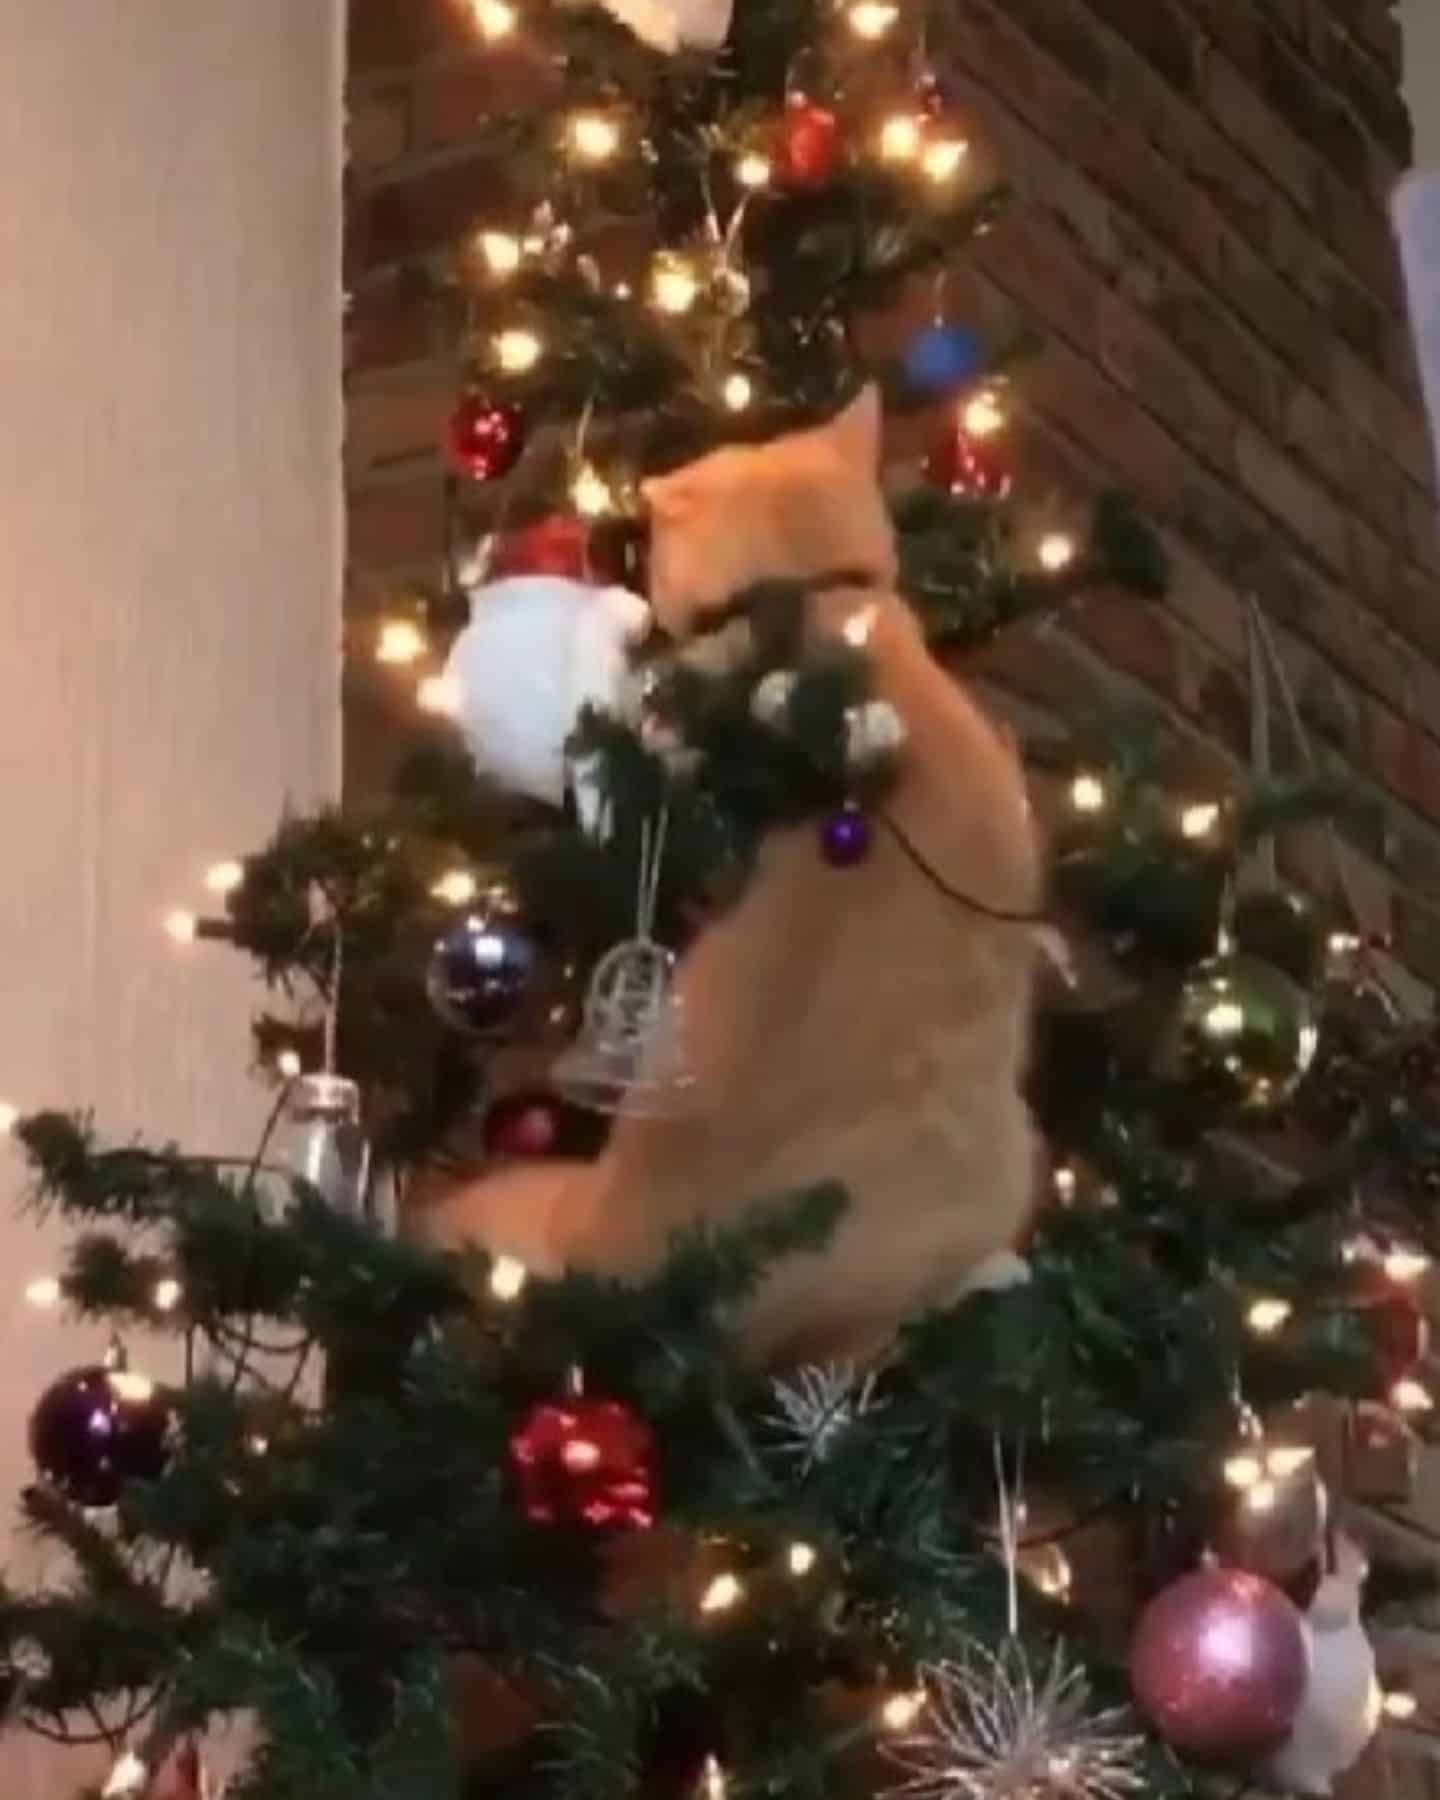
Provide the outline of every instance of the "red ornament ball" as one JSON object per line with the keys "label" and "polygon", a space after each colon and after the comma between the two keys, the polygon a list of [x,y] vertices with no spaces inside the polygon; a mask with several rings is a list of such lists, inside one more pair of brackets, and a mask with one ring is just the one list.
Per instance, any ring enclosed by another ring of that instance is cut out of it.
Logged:
{"label": "red ornament ball", "polygon": [[524,416],[518,406],[497,402],[480,391],[464,395],[450,417],[447,430],[448,449],[454,465],[463,473],[480,482],[500,480],[514,468],[525,448]]}
{"label": "red ornament ball", "polygon": [[968,433],[961,422],[951,421],[935,443],[927,461],[927,478],[959,498],[981,500],[1004,500],[1013,488],[1013,472],[1006,458],[1001,437],[981,438]]}
{"label": "red ornament ball", "polygon": [[503,533],[495,546],[488,572],[490,580],[513,576],[542,575],[584,581],[589,573],[588,529],[579,519],[563,514],[555,514]]}
{"label": "red ornament ball", "polygon": [[836,114],[797,95],[787,104],[780,125],[774,159],[776,178],[783,187],[808,188],[823,186],[832,179],[838,167],[841,151],[840,126]]}
{"label": "red ornament ball", "polygon": [[1382,1267],[1362,1266],[1356,1279],[1358,1291],[1356,1308],[1381,1363],[1387,1384],[1392,1386],[1412,1373],[1429,1355],[1431,1333],[1429,1321],[1413,1287],[1388,1276]]}
{"label": "red ornament ball", "polygon": [[485,1150],[489,1156],[518,1159],[550,1157],[561,1149],[563,1123],[561,1103],[556,1096],[543,1090],[527,1089],[502,1096],[491,1104],[485,1115],[482,1134]]}
{"label": "red ornament ball", "polygon": [[75,1504],[88,1509],[114,1506],[128,1482],[159,1480],[168,1462],[170,1412],[149,1380],[131,1372],[95,1365],[68,1371],[44,1392],[29,1420],[29,1446],[40,1475]]}
{"label": "red ornament ball", "polygon": [[649,1426],[621,1401],[577,1398],[535,1406],[510,1440],[510,1452],[524,1515],[534,1523],[641,1529],[652,1526],[655,1519],[655,1446]]}
{"label": "red ornament ball", "polygon": [[1284,1593],[1264,1578],[1238,1569],[1212,1568],[1188,1575],[1162,1590],[1141,1617],[1131,1649],[1130,1672],[1136,1703],[1159,1733],[1175,1750],[1208,1761],[1246,1761],[1281,1743],[1293,1728],[1309,1681],[1309,1653],[1301,1615]]}

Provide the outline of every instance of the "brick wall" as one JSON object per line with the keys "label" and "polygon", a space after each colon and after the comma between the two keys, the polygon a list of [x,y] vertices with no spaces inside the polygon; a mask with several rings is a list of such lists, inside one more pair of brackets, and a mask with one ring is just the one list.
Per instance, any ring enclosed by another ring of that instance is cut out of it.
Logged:
{"label": "brick wall", "polygon": [[[1101,479],[1131,488],[1168,533],[1179,576],[1168,606],[1149,613],[1096,600],[1065,630],[1007,644],[990,671],[1022,697],[1049,706],[1109,670],[1155,695],[1204,738],[1243,756],[1247,726],[1242,595],[1254,591],[1268,610],[1313,736],[1392,804],[1356,856],[1371,927],[1392,930],[1407,964],[1436,983],[1440,976],[1440,555],[1429,450],[1418,403],[1384,198],[1410,153],[1399,26],[1386,0],[957,0],[949,54],[956,97],[1018,191],[1018,205],[955,281],[959,306],[980,321],[1034,320],[1048,340],[1023,380],[1022,468],[1038,491],[1081,492]],[[396,577],[433,569],[441,541],[441,476],[434,446],[454,382],[407,280],[406,264],[458,232],[483,206],[466,140],[489,98],[515,74],[480,54],[458,0],[352,0],[350,85],[349,368],[350,620],[360,622],[383,602]],[[400,694],[357,661],[350,694],[352,771],[363,781]]]}
{"label": "brick wall", "polygon": [[[956,97],[1016,188],[1019,203],[954,282],[958,308],[981,323],[1036,322],[1047,345],[1023,376],[1022,473],[1044,495],[1080,494],[1101,481],[1130,488],[1166,531],[1178,575],[1166,607],[1147,610],[1098,596],[1064,626],[1015,638],[991,658],[986,671],[1040,716],[1105,683],[1145,691],[1219,757],[1246,756],[1249,713],[1242,600],[1253,592],[1267,609],[1308,728],[1325,753],[1386,803],[1383,823],[1352,839],[1353,878],[1371,929],[1393,931],[1400,956],[1421,977],[1440,986],[1440,530],[1384,200],[1411,153],[1399,26],[1387,0],[955,0],[949,58]],[[441,543],[441,475],[434,447],[453,384],[406,280],[405,263],[464,226],[483,205],[466,139],[504,72],[480,56],[454,0],[352,0],[349,383],[350,610],[360,624],[400,576],[433,570]],[[352,683],[349,742],[358,781],[395,694],[370,670]]]}

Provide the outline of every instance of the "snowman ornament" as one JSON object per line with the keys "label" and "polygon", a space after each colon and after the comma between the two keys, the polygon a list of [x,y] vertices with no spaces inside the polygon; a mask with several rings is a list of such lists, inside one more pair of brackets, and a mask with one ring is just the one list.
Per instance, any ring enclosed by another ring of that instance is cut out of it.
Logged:
{"label": "snowman ornament", "polygon": [[1363,1550],[1351,1540],[1337,1534],[1332,1567],[1323,1577],[1304,1621],[1311,1650],[1309,1683],[1290,1739],[1268,1764],[1267,1775],[1286,1791],[1302,1796],[1329,1796],[1335,1779],[1357,1763],[1380,1725],[1382,1702],[1374,1651],[1360,1618],[1360,1591],[1369,1568]]}

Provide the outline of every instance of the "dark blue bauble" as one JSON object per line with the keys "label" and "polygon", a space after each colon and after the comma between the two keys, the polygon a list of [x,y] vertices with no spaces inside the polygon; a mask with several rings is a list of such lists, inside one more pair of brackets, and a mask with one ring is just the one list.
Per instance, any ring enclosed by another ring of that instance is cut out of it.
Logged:
{"label": "dark blue bauble", "polygon": [[132,1481],[155,1481],[163,1474],[168,1460],[170,1411],[151,1383],[131,1372],[90,1365],[66,1373],[44,1392],[29,1421],[29,1446],[40,1475],[73,1503],[86,1509],[115,1505],[124,1487]]}
{"label": "dark blue bauble", "polygon": [[905,373],[910,386],[922,395],[937,396],[951,394],[973,381],[983,370],[986,359],[984,345],[974,332],[961,325],[941,324],[925,328],[911,342],[904,356]]}
{"label": "dark blue bauble", "polygon": [[826,860],[835,868],[849,868],[861,862],[869,852],[872,835],[870,820],[857,806],[848,805],[825,819],[821,828],[821,850]]}
{"label": "dark blue bauble", "polygon": [[487,890],[470,910],[435,943],[426,977],[427,996],[440,1018],[453,1028],[473,1035],[494,1036],[507,1031],[537,984],[542,947],[513,890],[502,882]]}

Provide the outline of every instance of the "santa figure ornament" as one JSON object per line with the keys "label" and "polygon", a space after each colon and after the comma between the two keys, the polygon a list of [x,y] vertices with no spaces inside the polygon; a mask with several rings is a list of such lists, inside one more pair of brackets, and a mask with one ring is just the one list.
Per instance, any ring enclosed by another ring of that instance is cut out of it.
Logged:
{"label": "santa figure ornament", "polygon": [[1357,1763],[1379,1727],[1382,1703],[1374,1650],[1359,1618],[1359,1596],[1367,1571],[1364,1554],[1356,1544],[1341,1535],[1335,1545],[1335,1567],[1321,1582],[1304,1621],[1310,1645],[1310,1672],[1305,1694],[1290,1739],[1269,1763],[1268,1773],[1281,1785],[1301,1796],[1329,1796],[1335,1779]]}
{"label": "santa figure ornament", "polygon": [[642,598],[621,588],[594,588],[572,580],[550,576],[516,576],[488,584],[473,595],[471,620],[452,648],[445,675],[458,696],[457,721],[478,772],[512,793],[560,806],[574,773],[568,766],[564,747],[585,706],[621,711],[628,680],[627,648],[648,626],[651,612]]}

